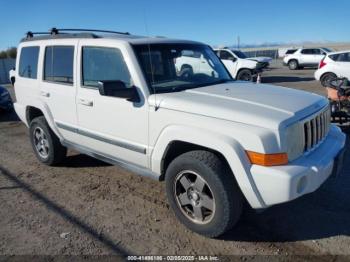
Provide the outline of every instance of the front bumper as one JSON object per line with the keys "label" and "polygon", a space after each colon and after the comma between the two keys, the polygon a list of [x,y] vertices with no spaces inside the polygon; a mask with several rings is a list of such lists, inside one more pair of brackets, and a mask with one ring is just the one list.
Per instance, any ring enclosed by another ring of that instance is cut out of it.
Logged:
{"label": "front bumper", "polygon": [[290,201],[308,193],[313,192],[321,186],[332,173],[340,173],[342,163],[344,154],[346,137],[337,126],[332,126],[329,133],[323,143],[311,152],[284,166],[264,167],[265,166],[252,165],[251,172],[254,182],[266,207],[277,204]]}

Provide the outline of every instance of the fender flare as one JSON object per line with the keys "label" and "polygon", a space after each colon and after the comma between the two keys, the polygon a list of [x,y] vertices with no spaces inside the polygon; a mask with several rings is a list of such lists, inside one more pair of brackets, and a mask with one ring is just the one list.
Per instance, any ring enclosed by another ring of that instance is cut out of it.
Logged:
{"label": "fender flare", "polygon": [[177,141],[186,142],[211,149],[221,153],[225,158],[230,167],[243,194],[249,203],[254,208],[262,208],[266,206],[260,194],[250,173],[251,164],[241,144],[233,138],[228,136],[201,129],[194,127],[173,125],[171,126],[167,126],[160,134],[151,153],[151,167],[152,171],[160,175],[162,170],[161,169],[162,162],[168,147],[172,142]]}
{"label": "fender flare", "polygon": [[[52,130],[58,137],[61,141],[63,138],[56,126],[54,122],[54,119],[50,109],[49,108],[47,104],[37,99],[35,104],[30,104],[26,105],[26,116],[27,118],[27,111],[28,107],[33,107],[39,109],[43,114],[49,126]],[[29,124],[26,118],[26,122],[25,124],[29,127],[29,126],[30,122]]]}

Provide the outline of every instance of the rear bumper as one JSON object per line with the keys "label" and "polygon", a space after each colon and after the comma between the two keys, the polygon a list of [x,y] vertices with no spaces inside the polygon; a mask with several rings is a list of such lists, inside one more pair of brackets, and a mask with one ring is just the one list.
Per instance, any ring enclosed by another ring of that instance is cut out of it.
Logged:
{"label": "rear bumper", "polygon": [[266,167],[256,165],[252,165],[251,172],[253,179],[266,207],[277,204],[290,201],[308,193],[313,192],[323,184],[332,173],[340,173],[346,137],[338,127],[333,126],[324,142],[313,151],[284,166]]}

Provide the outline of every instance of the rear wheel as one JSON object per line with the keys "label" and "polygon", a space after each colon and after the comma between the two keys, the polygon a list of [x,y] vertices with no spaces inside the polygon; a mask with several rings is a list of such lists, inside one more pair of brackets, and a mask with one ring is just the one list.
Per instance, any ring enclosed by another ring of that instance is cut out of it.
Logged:
{"label": "rear wheel", "polygon": [[239,72],[237,75],[237,80],[248,81],[252,81],[252,74],[251,70],[247,69],[244,69],[240,71]]}
{"label": "rear wheel", "polygon": [[294,70],[298,69],[299,66],[297,60],[292,60],[288,62],[288,65],[290,70]]}
{"label": "rear wheel", "polygon": [[232,173],[225,163],[214,154],[206,151],[191,151],[181,155],[171,162],[166,172],[166,187],[167,195],[170,205],[178,219],[187,227],[194,232],[210,237],[217,237],[234,226],[239,219],[242,211],[243,199]]}
{"label": "rear wheel", "polygon": [[321,81],[322,86],[327,87],[329,87],[331,81],[337,77],[334,73],[327,73],[322,76],[320,81]]}
{"label": "rear wheel", "polygon": [[67,149],[61,145],[59,139],[51,129],[46,121],[44,116],[40,116],[32,120],[30,124],[30,138],[33,149],[38,159],[43,163],[50,166],[58,164],[63,161],[66,155]]}

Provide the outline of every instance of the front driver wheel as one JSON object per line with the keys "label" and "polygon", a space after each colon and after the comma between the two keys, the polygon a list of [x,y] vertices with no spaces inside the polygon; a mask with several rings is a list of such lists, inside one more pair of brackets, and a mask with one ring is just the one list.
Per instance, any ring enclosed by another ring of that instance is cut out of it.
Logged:
{"label": "front driver wheel", "polygon": [[247,69],[244,69],[240,71],[237,76],[237,80],[248,81],[252,81],[252,74],[251,70]]}
{"label": "front driver wheel", "polygon": [[190,151],[179,156],[171,162],[166,172],[166,190],[169,203],[178,219],[187,227],[194,232],[210,237],[216,237],[222,234],[234,226],[239,219],[242,211],[243,198],[232,173],[224,161],[214,154],[207,151]]}

